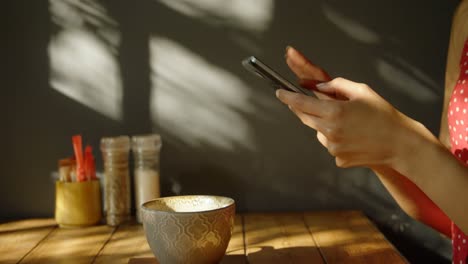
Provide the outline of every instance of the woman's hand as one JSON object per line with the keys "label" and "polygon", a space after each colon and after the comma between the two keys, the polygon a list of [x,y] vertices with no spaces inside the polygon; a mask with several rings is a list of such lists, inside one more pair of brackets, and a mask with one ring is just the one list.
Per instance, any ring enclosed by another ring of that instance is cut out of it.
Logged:
{"label": "woman's hand", "polygon": [[289,92],[282,89],[277,91],[278,98],[290,107],[303,123],[316,130],[318,139],[336,159],[337,165],[341,167],[366,166],[374,170],[392,195],[409,214],[450,235],[449,218],[461,228],[463,232],[468,233],[468,212],[466,208],[466,191],[468,187],[468,171],[464,164],[460,163],[424,126],[399,112],[366,85],[339,78],[330,81],[327,73],[308,61],[303,55],[289,47],[286,55],[287,63],[299,78],[302,85],[308,88],[317,90],[317,98]]}
{"label": "woman's hand", "polygon": [[370,167],[379,166],[392,166],[396,159],[408,154],[408,141],[414,140],[414,130],[426,130],[420,124],[400,113],[386,101],[365,84],[357,83],[341,78],[337,78],[327,82],[319,82],[330,78],[327,73],[311,63],[296,50],[289,48],[286,55],[287,62],[290,67],[308,88],[317,83],[316,88],[319,92],[321,99],[290,92],[282,89],[277,90],[277,97],[284,103],[288,105],[304,124],[316,130],[318,139],[336,159],[337,166],[341,167],[364,166]]}

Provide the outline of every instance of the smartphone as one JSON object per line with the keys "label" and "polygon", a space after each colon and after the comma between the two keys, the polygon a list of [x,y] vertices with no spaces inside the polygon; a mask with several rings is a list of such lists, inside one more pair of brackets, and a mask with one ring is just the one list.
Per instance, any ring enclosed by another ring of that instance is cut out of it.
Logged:
{"label": "smartphone", "polygon": [[315,95],[310,91],[301,87],[296,86],[287,80],[275,71],[262,62],[254,56],[250,56],[242,61],[242,65],[249,71],[266,80],[267,80],[274,89],[285,89],[294,92],[301,93],[307,95]]}

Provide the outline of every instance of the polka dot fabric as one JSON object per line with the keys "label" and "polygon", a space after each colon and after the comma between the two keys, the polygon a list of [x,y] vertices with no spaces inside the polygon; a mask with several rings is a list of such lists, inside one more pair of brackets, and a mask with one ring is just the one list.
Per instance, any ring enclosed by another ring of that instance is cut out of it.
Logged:
{"label": "polka dot fabric", "polygon": [[[460,75],[450,99],[448,111],[448,120],[451,142],[451,151],[456,158],[466,166],[468,166],[468,38],[465,42],[460,65]],[[459,264],[463,264],[467,263],[468,249],[468,238],[453,222],[452,224],[453,263]]]}

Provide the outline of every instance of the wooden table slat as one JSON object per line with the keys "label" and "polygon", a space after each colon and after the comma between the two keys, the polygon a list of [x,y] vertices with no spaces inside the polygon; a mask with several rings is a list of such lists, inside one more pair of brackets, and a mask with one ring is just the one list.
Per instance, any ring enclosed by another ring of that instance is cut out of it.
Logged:
{"label": "wooden table slat", "polygon": [[[253,214],[237,215],[230,243],[221,264],[310,263],[408,263],[367,217],[357,211],[340,211],[336,212]],[[0,224],[0,263],[71,263],[112,263],[159,264],[147,244],[142,225],[133,224],[125,225],[115,228],[101,225],[91,227],[72,229],[57,228],[53,219],[35,219]]]}
{"label": "wooden table slat", "polygon": [[10,264],[11,263],[17,263],[46,237],[56,226],[54,219],[29,219],[19,221],[4,223],[0,224],[0,263]]}
{"label": "wooden table slat", "polygon": [[115,228],[103,225],[90,227],[69,229],[63,228],[56,228],[35,248],[25,257],[21,263],[71,263],[91,263],[96,256],[111,236]]}
{"label": "wooden table slat", "polygon": [[[98,264],[103,263],[113,263],[117,264],[122,263],[127,264],[131,258],[135,259],[130,263],[157,263],[146,240],[143,226],[139,224],[135,224],[133,225],[125,225],[118,227],[115,233],[99,254],[94,263]],[[153,259],[149,262],[148,258]]]}
{"label": "wooden table slat", "polygon": [[235,219],[233,232],[225,256],[221,262],[221,264],[244,264],[248,262],[245,255],[245,247],[243,225],[243,217],[240,215],[236,215]]}
{"label": "wooden table slat", "polygon": [[305,213],[305,221],[327,263],[331,264],[336,263],[407,263],[405,259],[401,256],[391,243],[389,243],[383,235],[361,212],[355,211],[346,211],[342,212],[331,212],[309,213]]}
{"label": "wooden table slat", "polygon": [[[244,245],[244,239],[242,221],[242,215],[236,215],[234,223],[234,227],[231,239],[227,248],[225,256],[220,263],[223,264],[245,264],[246,262],[245,252]],[[139,256],[138,253],[131,257],[128,263],[131,264],[158,264],[157,259],[153,256],[147,243],[145,238],[145,244],[149,251],[148,255],[147,253],[143,254],[143,256]],[[96,263],[126,263],[127,257],[117,256],[115,260],[111,257],[102,258],[100,255]],[[117,250],[113,250],[110,252],[108,248],[112,248],[116,246],[111,242],[121,233],[118,229],[115,236],[114,235],[112,240],[105,247],[101,255],[113,252],[121,253],[126,251]],[[140,237],[144,237],[144,233],[142,229],[137,230],[142,233]],[[128,235],[132,236],[133,234],[131,230]],[[122,260],[118,258],[122,258]]]}
{"label": "wooden table slat", "polygon": [[250,264],[275,263],[323,263],[323,260],[316,245],[306,227],[302,214],[289,214],[248,214],[244,215],[244,227],[247,259]]}

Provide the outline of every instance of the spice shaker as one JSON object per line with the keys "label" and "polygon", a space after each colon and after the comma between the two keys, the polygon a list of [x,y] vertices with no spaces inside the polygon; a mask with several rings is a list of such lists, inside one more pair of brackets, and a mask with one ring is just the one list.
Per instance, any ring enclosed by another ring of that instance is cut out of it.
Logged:
{"label": "spice shaker", "polygon": [[156,134],[151,134],[147,135],[132,136],[132,149],[134,157],[134,172],[135,194],[135,202],[137,221],[141,224],[141,204],[152,199],[160,197],[160,178],[159,169],[160,151],[162,144],[160,135]]}
{"label": "spice shaker", "polygon": [[104,189],[105,193],[106,220],[108,225],[112,226],[116,226],[128,221],[130,218],[131,202],[131,194],[129,172],[129,157],[130,141],[128,136],[119,136],[117,137],[110,137],[102,138],[100,147],[103,156],[104,172],[105,185]]}

